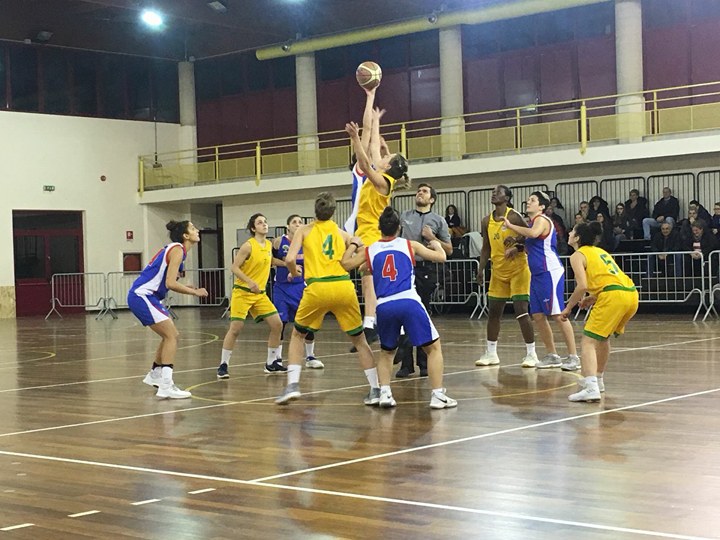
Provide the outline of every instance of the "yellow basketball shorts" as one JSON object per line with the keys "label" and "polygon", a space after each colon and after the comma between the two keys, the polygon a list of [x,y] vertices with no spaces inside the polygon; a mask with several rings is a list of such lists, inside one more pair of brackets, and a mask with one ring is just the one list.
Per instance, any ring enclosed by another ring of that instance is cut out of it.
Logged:
{"label": "yellow basketball shorts", "polygon": [[350,335],[357,335],[363,331],[363,323],[355,287],[349,279],[339,281],[318,281],[311,283],[306,287],[295,316],[295,326],[300,330],[316,332],[321,328],[325,315],[329,312],[333,313],[342,331]]}
{"label": "yellow basketball shorts", "polygon": [[257,322],[278,313],[277,309],[269,298],[266,293],[254,293],[234,286],[232,294],[230,306],[230,321],[238,320],[242,321],[245,320],[248,314]]}
{"label": "yellow basketball shorts", "polygon": [[601,292],[590,313],[589,318],[584,328],[584,334],[594,339],[601,340],[606,340],[613,334],[617,336],[624,333],[626,324],[637,312],[639,300],[638,291],[610,290]]}
{"label": "yellow basketball shorts", "polygon": [[503,301],[529,301],[531,275],[528,265],[523,265],[515,272],[509,275],[500,273],[495,271],[491,272],[490,284],[487,293],[488,300]]}
{"label": "yellow basketball shorts", "polygon": [[379,217],[378,220],[374,226],[367,224],[360,225],[355,232],[355,236],[358,236],[362,240],[363,244],[367,247],[381,239],[381,234],[379,228]]}

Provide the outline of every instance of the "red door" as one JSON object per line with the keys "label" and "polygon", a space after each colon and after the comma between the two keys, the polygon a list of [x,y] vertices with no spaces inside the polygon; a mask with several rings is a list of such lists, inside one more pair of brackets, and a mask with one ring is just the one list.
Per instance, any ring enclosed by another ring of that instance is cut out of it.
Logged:
{"label": "red door", "polygon": [[[46,315],[51,307],[51,278],[53,274],[68,273],[82,273],[84,267],[82,249],[82,216],[80,212],[55,212],[13,211],[14,258],[16,303],[16,316]],[[63,313],[84,311],[80,309],[65,309]]]}

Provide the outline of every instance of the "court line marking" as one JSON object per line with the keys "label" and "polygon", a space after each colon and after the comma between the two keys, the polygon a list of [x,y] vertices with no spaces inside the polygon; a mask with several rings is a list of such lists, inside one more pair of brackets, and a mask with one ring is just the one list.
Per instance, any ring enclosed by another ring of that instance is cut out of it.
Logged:
{"label": "court line marking", "polygon": [[35,526],[35,524],[33,523],[26,523],[22,524],[0,528],[0,531],[10,531],[14,530],[28,527]]}
{"label": "court line marking", "polygon": [[204,489],[200,489],[193,491],[189,491],[188,494],[194,495],[198,494],[202,494],[210,492],[216,491],[216,488],[206,488]]}
{"label": "court line marking", "polygon": [[[0,433],[0,438],[16,435],[28,434],[77,427],[115,422],[157,416],[179,412],[187,412],[234,405],[255,403],[270,400],[275,398],[269,397],[250,400],[217,403],[196,407],[190,407],[137,415],[99,420],[90,422],[69,424],[57,426],[52,426],[30,430],[5,433]],[[619,350],[611,350],[611,353],[621,353],[654,348],[715,340],[720,339],[720,336],[716,337],[681,342],[662,344]],[[306,396],[366,387],[366,384],[329,389],[302,394]],[[498,369],[501,367],[510,367],[516,364],[502,366],[498,365],[478,368],[456,373],[480,372],[491,369]],[[66,384],[76,384],[74,383],[63,383]],[[445,374],[448,376],[453,374]],[[417,379],[409,379],[413,381]]]}
{"label": "court line marking", "polygon": [[72,518],[76,518],[101,513],[100,511],[96,510],[89,510],[91,511],[82,512],[68,515],[67,517]]}
{"label": "court line marking", "polygon": [[[104,468],[205,480],[228,484],[265,487],[357,499],[452,511],[512,519],[577,527],[587,529],[602,530],[640,535],[689,540],[708,540],[702,537],[654,531],[543,517],[511,512],[486,510],[447,505],[374,496],[269,483],[268,481],[306,473],[429,449],[511,433],[622,411],[719,392],[720,388],[708,390],[632,405],[578,415],[499,431],[375,455],[318,467],[251,480],[244,480],[222,477],[125,465],[0,450],[0,455],[28,458],[56,462],[95,466]],[[130,503],[135,506],[161,501],[161,498]]]}
{"label": "court line marking", "polygon": [[162,501],[162,499],[147,499],[149,500],[138,501],[130,503],[131,505],[135,506],[139,506],[153,503]]}

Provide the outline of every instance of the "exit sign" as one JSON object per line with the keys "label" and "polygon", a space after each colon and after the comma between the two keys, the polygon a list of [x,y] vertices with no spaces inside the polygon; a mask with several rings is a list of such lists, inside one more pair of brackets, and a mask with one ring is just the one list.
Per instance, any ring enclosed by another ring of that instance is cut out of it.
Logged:
{"label": "exit sign", "polygon": [[55,191],[55,186],[53,185],[44,185],[43,187],[43,191],[46,192],[51,192]]}

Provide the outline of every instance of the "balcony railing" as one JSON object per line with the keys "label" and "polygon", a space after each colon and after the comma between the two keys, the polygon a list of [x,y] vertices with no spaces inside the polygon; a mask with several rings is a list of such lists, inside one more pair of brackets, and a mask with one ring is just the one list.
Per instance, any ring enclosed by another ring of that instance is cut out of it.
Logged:
{"label": "balcony railing", "polygon": [[[583,154],[589,144],[634,141],[670,134],[720,129],[720,81],[625,94],[621,94],[472,113],[457,117],[434,118],[384,125],[382,132],[392,151],[404,153],[411,161],[461,159],[493,152],[503,152],[559,146],[576,147]],[[244,142],[139,157],[139,191],[253,179],[259,184],[262,179],[313,173],[346,168],[351,154],[347,135],[342,131],[320,133]]]}

